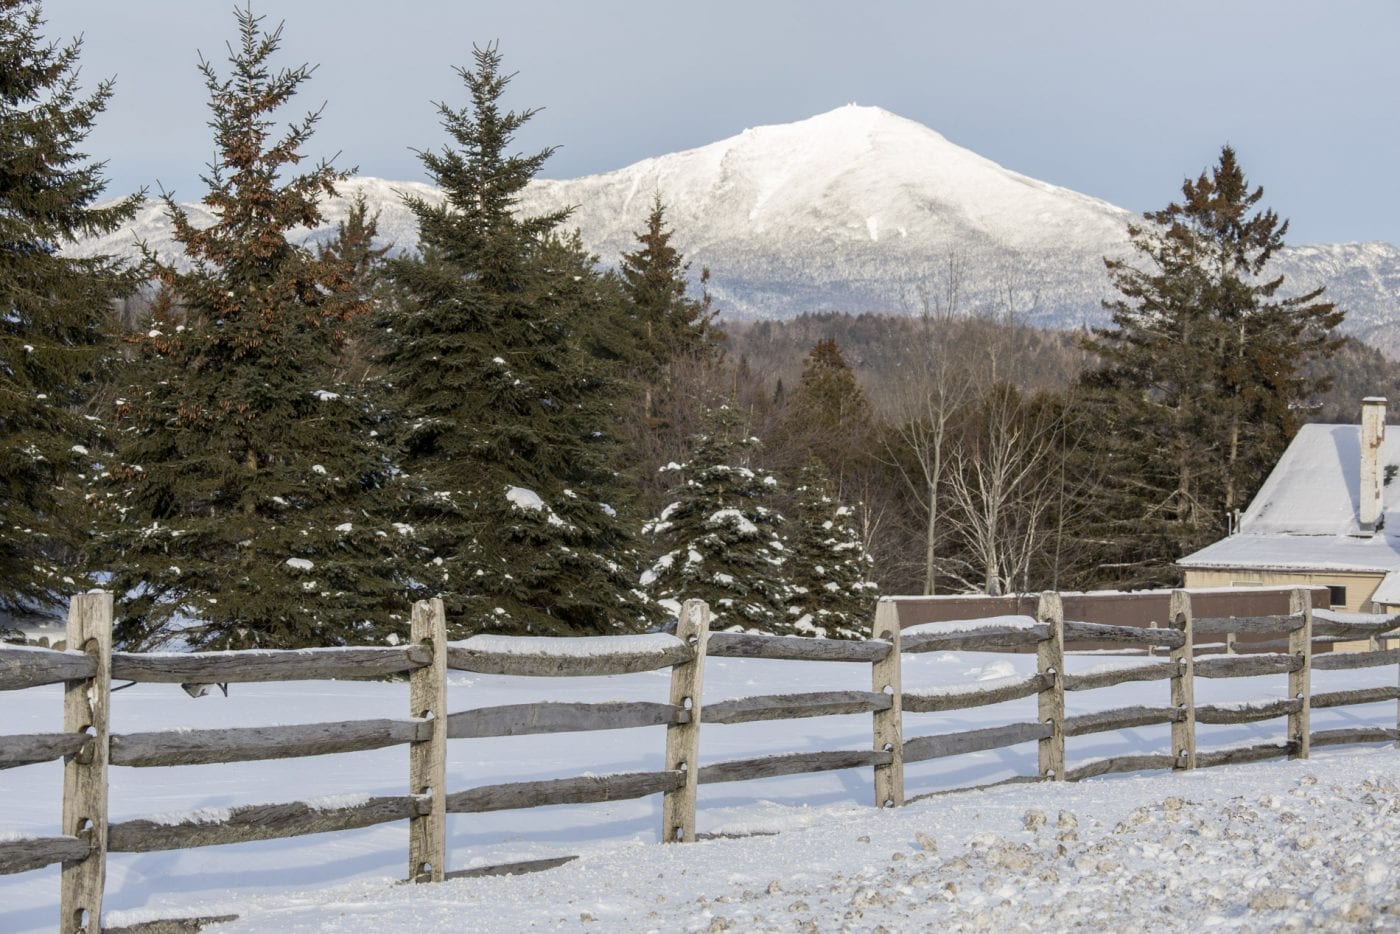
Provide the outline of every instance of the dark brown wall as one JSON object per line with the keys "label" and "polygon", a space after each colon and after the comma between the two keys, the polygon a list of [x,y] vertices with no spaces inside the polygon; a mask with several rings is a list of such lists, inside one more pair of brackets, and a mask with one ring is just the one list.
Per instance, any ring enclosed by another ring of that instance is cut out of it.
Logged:
{"label": "dark brown wall", "polygon": [[[1061,595],[1066,620],[1136,627],[1167,626],[1171,590],[1134,592],[1065,593]],[[901,629],[925,623],[976,619],[1004,615],[1035,615],[1039,597],[1037,593],[1000,597],[968,596],[896,597]],[[1214,618],[1283,615],[1289,613],[1292,588],[1250,588],[1233,590],[1206,589],[1191,590],[1193,618]],[[1312,587],[1311,592],[1313,608],[1324,609],[1330,605],[1327,587]]]}

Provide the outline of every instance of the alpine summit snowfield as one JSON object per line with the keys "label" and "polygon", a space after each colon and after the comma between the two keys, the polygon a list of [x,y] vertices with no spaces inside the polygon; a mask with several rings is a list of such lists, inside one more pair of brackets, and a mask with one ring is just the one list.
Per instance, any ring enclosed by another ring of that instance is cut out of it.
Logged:
{"label": "alpine summit snowfield", "polygon": [[[633,246],[655,195],[663,197],[680,248],[697,274],[703,265],[713,272],[709,288],[723,314],[743,318],[779,318],[824,311],[918,314],[922,293],[942,291],[950,263],[956,267],[961,310],[1006,313],[1041,327],[1078,327],[1105,322],[1101,301],[1112,294],[1102,258],[1128,255],[1127,224],[1138,219],[1134,213],[1099,199],[1017,173],[952,142],[933,129],[878,107],[848,105],[794,123],[756,127],[696,149],[661,155],[610,172],[573,179],[533,179],[519,205],[527,215],[573,208],[565,227],[578,229],[585,247],[608,263]],[[1400,335],[1391,314],[1400,280],[1400,247],[1378,242],[1290,246],[1281,252],[1275,268],[1300,290],[1325,284],[1330,298],[1348,310],[1344,329],[1389,353],[1400,351]],[[330,240],[354,197],[362,196],[379,219],[379,243],[410,251],[418,242],[414,219],[402,201],[404,195],[438,201],[442,193],[423,183],[361,177],[350,179],[326,207],[323,225],[297,234],[305,243]],[[83,242],[74,255],[105,253],[135,256],[141,240],[168,258],[177,252],[162,205],[152,200],[127,229]],[[213,221],[202,205],[185,204],[196,224]]]}
{"label": "alpine summit snowfield", "polygon": [[[701,786],[698,830],[716,838],[686,845],[659,846],[660,798],[449,817],[449,870],[578,854],[575,862],[527,876],[455,879],[438,885],[402,885],[408,832],[402,823],[340,833],[182,851],[109,856],[105,923],[113,927],[161,917],[240,916],[214,931],[604,930],[615,931],[1046,929],[1400,929],[1400,751],[1388,746],[1315,749],[1312,759],[1169,773],[1142,773],[1067,784],[1028,784],[936,795],[887,812],[872,808],[868,769]],[[111,819],[217,813],[233,805],[308,800],[332,807],[373,794],[402,794],[407,774],[402,748],[330,757],[163,769],[112,769]],[[113,732],[187,727],[242,726],[395,715],[408,704],[403,683],[241,684],[193,701],[173,685],[140,684],[113,694]],[[449,791],[506,781],[660,768],[664,741],[661,728],[455,741],[449,747]],[[666,696],[668,672],[602,678],[545,680],[452,673],[451,710],[543,700],[656,700]],[[701,764],[767,753],[870,747],[868,715],[707,727],[701,737]],[[758,693],[869,688],[866,666],[711,658],[706,671],[706,702]],[[906,780],[910,797],[1036,772],[1035,743],[1019,747],[909,765]],[[57,827],[62,780],[58,762],[5,772],[0,827],[10,835],[50,835]],[[930,689],[1033,673],[1035,656],[932,652],[904,659],[905,689]],[[58,867],[0,878],[0,931],[48,931],[57,917]],[[1068,740],[1068,762],[1167,750],[1165,725]],[[1024,720],[1033,699],[955,713],[904,715],[908,737]],[[7,733],[59,729],[62,691],[53,685],[6,696]],[[1197,681],[1198,704],[1280,697],[1284,677]],[[1165,699],[1166,685],[1130,685],[1069,695],[1070,714]],[[1282,719],[1244,726],[1199,726],[1201,750],[1282,740]],[[1394,725],[1395,704],[1313,711],[1313,729]],[[1314,673],[1316,691],[1395,684],[1395,668]],[[1071,674],[1134,660],[1092,655],[1070,656]]]}

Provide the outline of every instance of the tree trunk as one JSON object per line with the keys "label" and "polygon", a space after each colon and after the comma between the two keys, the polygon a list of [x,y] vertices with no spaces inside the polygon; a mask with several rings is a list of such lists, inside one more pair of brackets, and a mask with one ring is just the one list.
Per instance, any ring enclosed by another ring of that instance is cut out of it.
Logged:
{"label": "tree trunk", "polygon": [[[924,595],[933,595],[936,591],[935,575],[936,571],[936,524],[938,508],[937,482],[929,482],[929,496],[928,517],[926,531],[926,561],[924,591]],[[933,475],[937,476],[936,468]]]}

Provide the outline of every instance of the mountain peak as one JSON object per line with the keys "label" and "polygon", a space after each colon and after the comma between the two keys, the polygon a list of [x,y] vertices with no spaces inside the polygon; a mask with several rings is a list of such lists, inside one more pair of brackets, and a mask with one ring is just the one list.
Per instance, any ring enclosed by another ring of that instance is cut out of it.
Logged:
{"label": "mountain peak", "polygon": [[524,205],[530,213],[578,204],[572,221],[611,251],[628,247],[653,194],[660,193],[675,229],[686,232],[690,251],[737,247],[778,236],[814,237],[832,244],[886,240],[891,236],[943,252],[955,245],[994,242],[1013,250],[1053,249],[1069,231],[1097,251],[1123,243],[1127,212],[1106,203],[1020,175],[951,142],[932,129],[879,107],[851,104],[792,123],[754,127],[709,145],[645,160],[605,174],[575,181],[545,181],[530,190]]}
{"label": "mountain peak", "polygon": [[[724,314],[745,317],[782,317],[823,310],[914,312],[921,295],[952,288],[963,311],[996,311],[1041,324],[1074,326],[1104,320],[1100,301],[1111,293],[1102,257],[1128,255],[1127,225],[1135,215],[1106,202],[1017,173],[948,140],[933,129],[880,107],[851,103],[795,122],[754,127],[705,146],[646,159],[613,172],[569,180],[536,179],[521,196],[520,211],[533,215],[571,207],[568,228],[579,228],[585,247],[610,264],[633,248],[657,193],[663,199],[676,246],[693,262],[692,269],[711,268],[710,288]],[[1329,298],[1348,309],[1348,328],[1395,354],[1400,338],[1389,320],[1396,282],[1400,282],[1400,250],[1388,244],[1299,247],[1280,251],[1276,267],[1298,291],[1326,284]],[[416,247],[417,221],[401,201],[404,194],[435,202],[442,194],[424,183],[351,178],[324,207],[324,222],[318,230],[294,232],[298,240],[327,240],[357,192],[378,212],[380,241],[402,251]],[[143,207],[130,228],[76,245],[71,255],[134,254],[138,239],[178,263],[178,249],[158,201]],[[187,206],[196,225],[212,219],[200,204]]]}
{"label": "mountain peak", "polygon": [[852,128],[866,128],[889,127],[908,129],[942,138],[937,131],[923,124],[876,105],[867,105],[851,102],[787,125],[797,127],[808,125],[815,127],[834,126]]}
{"label": "mountain peak", "polygon": [[853,144],[878,145],[887,150],[899,146],[946,146],[972,156],[976,154],[954,145],[936,131],[924,125],[877,106],[850,103],[804,119],[784,124],[763,125],[746,129],[741,133],[711,145],[732,147],[767,139],[780,140],[789,144],[804,142],[813,147],[812,155],[830,152],[837,157],[851,149]]}

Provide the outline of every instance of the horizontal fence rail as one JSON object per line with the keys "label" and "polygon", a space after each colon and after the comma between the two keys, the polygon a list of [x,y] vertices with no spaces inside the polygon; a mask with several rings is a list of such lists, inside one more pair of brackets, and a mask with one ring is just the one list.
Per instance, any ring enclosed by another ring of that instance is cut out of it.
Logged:
{"label": "horizontal fence rail", "polygon": [[[662,796],[662,841],[695,840],[696,786],[856,768],[871,768],[876,806],[904,804],[904,765],[1035,742],[1038,772],[998,781],[1078,780],[1123,771],[1192,768],[1306,755],[1311,746],[1400,741],[1400,685],[1311,693],[1311,673],[1400,665],[1400,649],[1315,654],[1330,639],[1378,639],[1396,633],[1400,618],[1332,613],[1306,590],[1271,594],[1268,612],[1227,615],[1241,607],[1217,591],[1201,596],[1206,612],[1195,618],[1196,595],[1178,590],[1142,626],[1107,622],[1081,594],[952,601],[965,614],[905,630],[907,610],[926,612],[927,598],[886,598],[876,608],[871,640],[853,641],[709,631],[709,610],[697,600],[684,604],[675,634],[573,638],[477,636],[449,644],[440,600],[414,605],[412,640],[403,646],[142,654],[110,651],[111,597],[94,593],[74,599],[66,650],[0,644],[0,691],[64,684],[65,732],[0,736],[0,769],[64,760],[63,834],[0,840],[0,873],[18,873],[62,863],[61,930],[97,930],[107,852],[150,852],[299,836],[408,821],[410,881],[426,881],[555,866],[573,857],[452,872],[446,869],[446,813],[473,813]],[[176,818],[106,821],[106,771],[111,767],[165,767],[339,754],[407,745],[410,764],[409,794],[346,796],[205,810]],[[409,716],[287,725],[111,734],[106,725],[112,680],[193,685],[338,679],[408,678]],[[664,727],[665,769],[510,782],[450,791],[446,788],[447,740]],[[540,702],[448,711],[446,670],[513,676],[575,677],[671,670],[670,693],[665,701]],[[851,715],[871,717],[872,747],[798,752],[699,764],[701,726]],[[767,694],[703,702],[703,670],[707,657],[853,663],[871,666],[871,689]],[[1034,652],[1037,673],[966,684],[903,685],[902,654],[942,651]],[[1037,719],[905,739],[904,714],[941,713],[1033,699]],[[1066,764],[1066,739],[1146,727],[1169,728],[1172,752]],[[1194,678],[1287,677],[1287,693],[1242,703],[1195,704]],[[1066,716],[1065,693],[1161,680],[1160,702]],[[1196,724],[1244,724],[1285,718],[1284,740],[1224,750],[1196,751]],[[1397,729],[1370,726],[1312,732],[1310,710],[1397,701]],[[1112,661],[1072,675],[1064,671],[1066,649],[1081,646],[1137,649],[1158,658]],[[1236,653],[1236,635],[1281,637],[1250,640],[1251,654]],[[964,612],[975,605],[1008,610],[982,619]],[[1227,635],[1225,655],[1199,637]]]}

